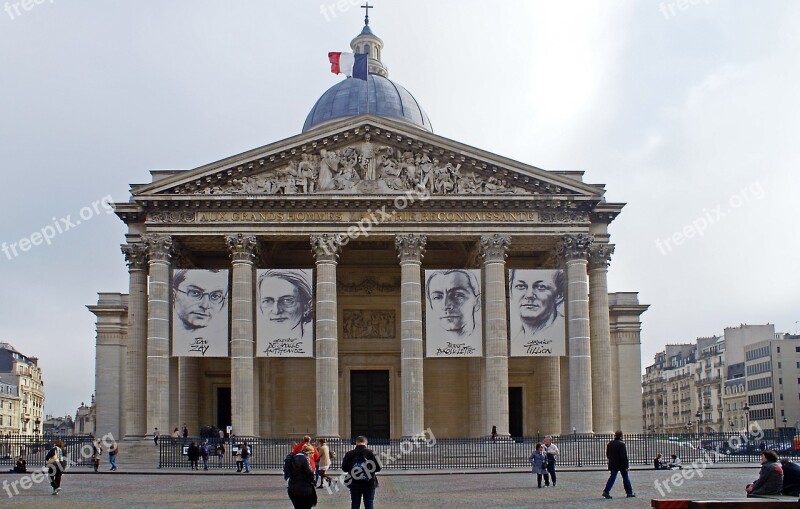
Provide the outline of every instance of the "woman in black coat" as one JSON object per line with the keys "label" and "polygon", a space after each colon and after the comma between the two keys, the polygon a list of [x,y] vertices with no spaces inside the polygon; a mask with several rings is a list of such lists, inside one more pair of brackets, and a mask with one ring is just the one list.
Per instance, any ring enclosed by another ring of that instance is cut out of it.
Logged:
{"label": "woman in black coat", "polygon": [[295,509],[310,509],[317,505],[317,497],[315,481],[315,474],[311,467],[310,458],[314,453],[314,448],[309,443],[302,447],[301,453],[294,455],[291,459],[291,468],[288,479],[288,495]]}
{"label": "woman in black coat", "polygon": [[199,470],[198,462],[200,457],[200,449],[195,442],[191,442],[188,448],[187,453],[188,458],[192,470]]}

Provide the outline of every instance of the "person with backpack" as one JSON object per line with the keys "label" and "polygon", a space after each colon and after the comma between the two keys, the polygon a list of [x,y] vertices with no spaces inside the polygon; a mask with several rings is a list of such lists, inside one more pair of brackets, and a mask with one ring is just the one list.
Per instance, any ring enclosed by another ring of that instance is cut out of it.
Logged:
{"label": "person with backpack", "polygon": [[218,459],[218,468],[222,468],[223,467],[223,463],[225,451],[224,444],[221,442],[216,445],[215,453]]}
{"label": "person with backpack", "polygon": [[288,482],[287,494],[295,509],[310,509],[317,505],[317,496],[315,488],[315,476],[314,471],[311,466],[311,460],[315,450],[311,444],[305,444],[298,453],[291,452],[284,461],[284,477]]}
{"label": "person with backpack", "polygon": [[51,480],[50,484],[53,489],[52,495],[58,495],[61,491],[61,481],[64,469],[66,468],[66,460],[64,456],[64,442],[58,439],[45,457],[48,474]]}
{"label": "person with backpack", "polygon": [[204,441],[200,448],[201,457],[203,461],[204,466],[204,470],[207,471],[208,469],[208,462],[210,454],[209,447],[207,441]]}
{"label": "person with backpack", "polygon": [[347,473],[345,483],[351,491],[351,509],[359,509],[363,497],[365,509],[373,509],[374,498],[378,482],[375,474],[381,470],[380,464],[376,458],[373,451],[367,448],[368,440],[363,436],[357,436],[355,448],[345,454],[341,465],[342,471]]}

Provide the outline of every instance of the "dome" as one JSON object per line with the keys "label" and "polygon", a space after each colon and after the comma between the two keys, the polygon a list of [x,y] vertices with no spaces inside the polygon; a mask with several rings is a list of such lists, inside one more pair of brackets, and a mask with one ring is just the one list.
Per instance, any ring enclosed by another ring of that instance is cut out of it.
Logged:
{"label": "dome", "polygon": [[[406,122],[429,132],[433,131],[427,115],[410,92],[387,78],[377,74],[368,74],[368,81],[350,77],[338,83],[326,91],[318,100],[307,117],[303,127],[304,133],[330,121],[347,117],[354,117],[368,113],[373,115],[391,118]],[[367,91],[369,95],[369,104],[367,104]]]}

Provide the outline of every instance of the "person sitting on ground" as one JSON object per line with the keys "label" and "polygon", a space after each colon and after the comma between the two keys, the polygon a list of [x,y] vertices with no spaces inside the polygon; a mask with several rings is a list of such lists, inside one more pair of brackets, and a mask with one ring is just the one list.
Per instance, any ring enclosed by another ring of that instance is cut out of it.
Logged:
{"label": "person sitting on ground", "polygon": [[8,472],[13,473],[17,473],[22,474],[27,473],[26,462],[27,461],[23,458],[25,457],[20,456],[16,462],[15,467]]}
{"label": "person sitting on ground", "polygon": [[781,494],[797,497],[800,496],[800,465],[789,460],[789,459],[784,458],[780,460],[783,472],[783,481]]}
{"label": "person sitting on ground", "polygon": [[672,454],[670,463],[667,465],[667,469],[682,469],[682,464],[681,459],[676,455],[678,454]]}
{"label": "person sitting on ground", "polygon": [[654,468],[657,470],[662,470],[669,469],[663,462],[662,458],[663,458],[662,454],[660,453],[659,452],[654,460]]}
{"label": "person sitting on ground", "polygon": [[778,461],[777,453],[771,450],[766,450],[762,453],[761,460],[761,468],[758,479],[751,484],[747,485],[746,492],[748,497],[761,496],[780,495],[783,485],[783,472],[781,464]]}

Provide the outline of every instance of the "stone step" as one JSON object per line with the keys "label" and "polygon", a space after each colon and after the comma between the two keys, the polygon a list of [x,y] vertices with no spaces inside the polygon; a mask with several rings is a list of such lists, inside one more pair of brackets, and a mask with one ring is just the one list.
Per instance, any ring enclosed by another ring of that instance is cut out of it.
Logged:
{"label": "stone step", "polygon": [[[131,468],[148,468],[146,469],[158,468],[159,456],[159,448],[155,446],[152,439],[126,439],[118,442],[119,451],[116,462],[119,469]],[[108,462],[107,451],[101,461],[107,466]]]}

